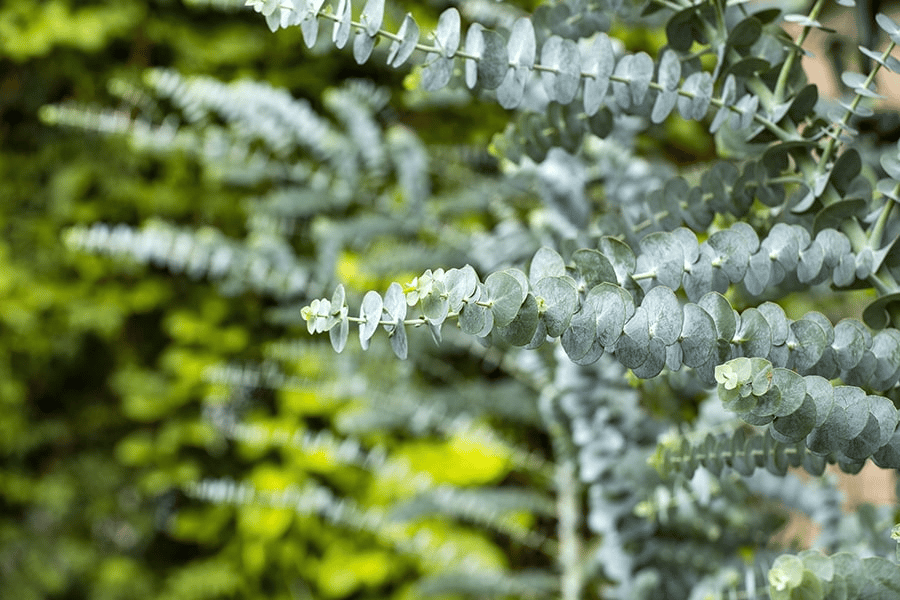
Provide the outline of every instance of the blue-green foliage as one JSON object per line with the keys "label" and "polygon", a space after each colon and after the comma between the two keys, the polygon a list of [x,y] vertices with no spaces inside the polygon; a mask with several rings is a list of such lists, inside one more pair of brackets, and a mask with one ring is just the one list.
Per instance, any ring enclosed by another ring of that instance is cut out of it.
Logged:
{"label": "blue-green foliage", "polygon": [[[511,6],[448,8],[438,16],[406,15],[381,1],[249,0],[272,30],[299,28],[306,46],[346,48],[356,62],[415,69],[407,79],[449,106],[501,105],[510,121],[489,143],[493,161],[451,147],[476,135],[427,145],[412,127],[391,123],[387,91],[358,81],[327,91],[319,108],[266,84],[149,72],[142,87],[117,86],[133,109],[113,112],[63,106],[45,108],[46,120],[126,137],[137,150],[190,155],[209,177],[248,189],[246,237],[243,241],[209,228],[192,231],[154,221],[139,229],[101,224],[71,229],[66,239],[73,248],[125,256],[219,282],[231,294],[251,289],[275,299],[269,322],[287,333],[327,334],[334,356],[325,344],[275,342],[268,363],[211,370],[207,417],[224,439],[281,451],[301,462],[327,452],[331,488],[322,484],[304,462],[300,483],[288,485],[286,471],[252,483],[212,477],[184,486],[188,496],[221,504],[315,517],[404,559],[378,568],[379,577],[319,585],[330,596],[378,587],[410,568],[413,594],[577,598],[703,598],[768,593],[771,598],[891,598],[900,586],[889,530],[899,515],[867,508],[846,516],[828,479],[803,482],[788,470],[801,467],[819,477],[829,462],[855,474],[870,457],[881,468],[900,469],[897,392],[900,375],[900,333],[897,328],[900,159],[899,146],[856,130],[879,109],[873,80],[878,70],[900,71],[890,53],[900,41],[900,26],[882,14],[875,21],[890,40],[886,50],[862,49],[874,62],[867,73],[842,73],[847,95],[839,102],[822,99],[798,67],[801,50],[778,26],[785,21],[820,29],[821,0],[804,16],[712,0],[694,4],[653,0],[639,12],[621,2],[560,2],[526,14]],[[317,367],[326,424],[314,432],[284,427],[290,398],[308,382],[284,371],[304,370],[313,361]],[[815,549],[786,555],[769,543],[780,527],[778,502],[807,513],[824,528]],[[677,122],[714,139],[717,157],[684,168],[666,157],[661,127]],[[642,17],[663,25],[662,47],[632,48],[614,37],[613,22],[641,23]],[[838,295],[868,289],[870,300],[859,321],[831,303],[798,315],[797,297],[814,304],[826,287]],[[404,437],[451,440],[449,453],[483,460],[464,477],[448,458],[443,470],[427,467],[428,444]],[[270,391],[284,403],[271,418],[261,418],[250,395]],[[468,525],[505,536],[503,543],[471,542]],[[425,514],[442,514],[454,524],[450,532],[421,526]],[[364,471],[368,483],[356,486],[335,464]]]}

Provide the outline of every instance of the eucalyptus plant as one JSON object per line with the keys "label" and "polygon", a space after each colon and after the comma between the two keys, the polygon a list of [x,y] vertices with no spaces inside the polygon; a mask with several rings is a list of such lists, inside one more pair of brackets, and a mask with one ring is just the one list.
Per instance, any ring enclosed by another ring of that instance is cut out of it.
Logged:
{"label": "eucalyptus plant", "polygon": [[[312,453],[328,447],[333,460],[374,473],[405,471],[384,442],[365,436],[381,429],[507,439],[509,457],[529,484],[447,487],[422,482],[411,501],[386,510],[315,484],[268,493],[234,480],[204,480],[186,487],[188,494],[211,502],[289,507],[343,528],[372,534],[401,553],[419,558],[425,577],[417,593],[453,592],[472,597],[651,598],[894,598],[900,585],[891,527],[899,518],[892,506],[844,514],[826,465],[857,474],[869,459],[881,469],[899,469],[900,255],[894,245],[900,233],[900,145],[878,130],[890,116],[873,84],[880,71],[899,73],[900,26],[884,13],[873,17],[874,47],[859,46],[861,72],[841,71],[842,97],[823,99],[801,70],[804,43],[831,6],[818,0],[803,15],[752,2],[653,0],[639,7],[620,0],[562,0],[527,12],[513,4],[458,3],[437,15],[400,13],[382,0],[247,0],[273,30],[299,28],[305,45],[319,52],[342,48],[378,76],[373,62],[408,73],[407,110],[428,112],[438,106],[500,112],[506,120],[486,148],[424,139],[429,133],[393,123],[386,90],[358,80],[328,92],[319,110],[266,84],[187,78],[170,71],[149,71],[142,86],[120,81],[111,88],[136,107],[125,113],[66,106],[46,107],[47,120],[126,136],[141,151],[188,153],[213,176],[250,189],[246,240],[157,222],[138,228],[102,224],[72,229],[66,239],[75,248],[121,255],[218,281],[230,294],[253,290],[277,301],[269,316],[278,326],[329,336],[334,383],[346,394],[371,396],[365,417],[345,418],[317,434],[259,429],[229,402],[210,410],[221,433],[234,440],[255,439]],[[427,561],[431,540],[407,536],[400,525],[425,514],[441,514],[501,532],[541,556],[540,563],[489,569],[444,546],[448,566]],[[311,339],[276,343],[268,362],[246,372],[220,367],[209,378],[232,389],[291,388],[290,377],[278,368],[323,349]],[[665,124],[676,120],[711,138],[717,156],[680,166],[657,141]],[[771,512],[778,503],[806,512],[823,527],[812,548],[778,547],[772,541],[781,523]],[[665,32],[661,47],[634,49],[614,34],[637,26]],[[512,389],[467,379],[462,363],[491,364]],[[553,528],[512,528],[502,516],[515,509],[552,520]],[[843,311],[851,294],[869,302],[858,319]],[[349,253],[364,266],[346,279],[340,274]],[[522,432],[533,428],[548,440],[545,449]],[[384,360],[386,351],[411,364],[409,370]],[[797,39],[781,28],[786,21],[800,26]],[[475,427],[472,415],[487,415],[487,430]]]}

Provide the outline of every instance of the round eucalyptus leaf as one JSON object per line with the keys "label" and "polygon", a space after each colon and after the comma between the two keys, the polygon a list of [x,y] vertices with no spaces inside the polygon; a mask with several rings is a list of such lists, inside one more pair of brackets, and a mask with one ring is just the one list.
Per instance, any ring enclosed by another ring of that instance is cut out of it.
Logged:
{"label": "round eucalyptus leaf", "polygon": [[869,349],[865,349],[860,361],[854,369],[840,372],[840,378],[849,385],[862,386],[869,386],[872,382],[877,362],[873,353]]}
{"label": "round eucalyptus leaf", "polygon": [[405,326],[402,320],[398,320],[389,333],[390,344],[394,353],[399,359],[404,360],[407,358],[408,350],[408,341]]}
{"label": "round eucalyptus leaf", "polygon": [[[834,270],[832,277],[835,286],[842,287],[850,286],[856,280],[856,260],[853,254],[848,254],[841,257],[840,262]],[[864,319],[865,321],[865,312]]]}
{"label": "round eucalyptus leaf", "polygon": [[900,430],[894,432],[887,444],[883,445],[878,451],[873,454],[873,460],[877,466],[886,469],[900,469]]}
{"label": "round eucalyptus leaf", "polygon": [[369,290],[365,295],[362,302],[360,312],[360,318],[364,320],[360,323],[359,330],[360,342],[363,349],[367,349],[369,341],[377,329],[382,316],[383,308],[383,299],[377,292]]}
{"label": "round eucalyptus leaf", "polygon": [[524,97],[525,84],[531,72],[523,67],[514,68],[510,67],[496,91],[498,103],[504,108],[508,110],[514,109],[518,107]]}
{"label": "round eucalyptus leaf", "polygon": [[645,296],[641,305],[648,317],[648,327],[650,337],[659,339],[667,346],[676,342],[682,330],[683,322],[683,314],[681,306],[673,291],[665,286],[657,286],[649,291]]}
{"label": "round eucalyptus leaf", "polygon": [[734,310],[725,298],[720,294],[716,292],[709,292],[701,298],[698,304],[713,319],[719,339],[731,342],[735,336],[737,331],[737,321]]}
{"label": "round eucalyptus leaf", "polygon": [[538,299],[539,311],[547,329],[547,334],[551,337],[559,337],[567,327],[577,307],[578,294],[574,284],[569,277],[545,277],[537,282],[534,287],[534,293]]}
{"label": "round eucalyptus leaf", "polygon": [[442,286],[435,286],[440,287],[440,291],[436,290],[419,299],[420,301],[425,318],[433,325],[439,325],[443,323],[447,316],[449,311],[449,301],[447,295],[444,291]]}
{"label": "round eucalyptus leaf", "polygon": [[531,19],[524,17],[520,17],[513,25],[508,44],[509,63],[513,66],[521,66],[530,69],[534,66],[536,54],[536,44],[535,31]]}
{"label": "round eucalyptus leaf", "polygon": [[880,156],[880,164],[888,176],[896,181],[900,181],[900,158],[895,154],[886,153]]}
{"label": "round eucalyptus leaf", "polygon": [[634,105],[638,106],[643,103],[653,77],[654,69],[654,63],[652,58],[645,52],[641,51],[636,54],[631,62],[629,75],[630,81],[629,86],[631,94],[631,99]]}
{"label": "round eucalyptus leaf", "polygon": [[777,223],[769,232],[765,239],[761,244],[760,252],[767,254],[769,258],[776,261],[790,271],[796,269],[799,257],[799,234],[792,226],[782,223]]}
{"label": "round eucalyptus leaf", "polygon": [[895,303],[900,302],[900,293],[891,293],[879,297],[865,308],[863,314],[863,319],[866,324],[873,329],[882,329],[890,324],[890,317],[887,311],[888,306]]}
{"label": "round eucalyptus leaf", "polygon": [[680,345],[683,355],[683,361],[686,366],[697,367],[707,362],[713,353],[717,334],[715,324],[711,316],[700,306],[689,303],[684,306],[683,317],[683,326],[680,337]]}
{"label": "round eucalyptus leaf", "polygon": [[349,335],[349,324],[347,307],[343,307],[340,312],[338,325],[329,329],[329,336],[332,347],[336,353],[341,353],[345,346]]}
{"label": "round eucalyptus leaf", "polygon": [[630,280],[630,275],[635,272],[636,259],[634,254],[629,246],[623,242],[613,237],[605,236],[600,239],[599,248],[612,265],[615,271],[619,284],[624,286],[626,282]]}
{"label": "round eucalyptus leaf", "polygon": [[333,42],[338,49],[343,48],[349,39],[351,28],[351,12],[352,8],[350,0],[339,0],[336,11],[336,15],[338,19],[334,24],[332,38]]}
{"label": "round eucalyptus leaf", "polygon": [[785,443],[796,443],[804,440],[812,430],[816,422],[816,405],[811,396],[805,395],[804,400],[800,406],[790,414],[785,416],[776,416],[771,425],[773,432],[773,437],[777,433],[776,439]]}
{"label": "round eucalyptus leaf", "polygon": [[650,379],[657,376],[665,366],[667,353],[665,344],[659,338],[650,338],[647,348],[647,358],[637,367],[632,369],[633,374],[640,379]]}
{"label": "round eucalyptus leaf", "polygon": [[746,476],[752,475],[756,465],[751,461],[747,461],[747,452],[748,440],[743,428],[738,428],[732,436],[730,441],[731,461],[731,467],[740,474]]}
{"label": "round eucalyptus leaf", "polygon": [[585,54],[584,59],[583,69],[587,76],[584,83],[584,105],[585,113],[589,116],[595,115],[604,102],[615,65],[615,53],[609,36],[602,31],[596,37],[590,51]]}
{"label": "round eucalyptus leaf", "polygon": [[877,421],[879,426],[880,436],[877,447],[879,448],[889,442],[898,425],[898,411],[891,400],[882,396],[870,395],[868,397],[870,415]]}
{"label": "round eucalyptus leaf", "polygon": [[832,345],[837,363],[842,370],[850,370],[855,368],[860,361],[864,353],[872,344],[872,336],[868,329],[855,319],[843,319],[834,326],[834,341]]}
{"label": "round eucalyptus leaf", "polygon": [[475,58],[465,58],[465,79],[467,87],[474,88],[478,80],[479,68],[479,64],[484,53],[485,48],[484,33],[484,27],[480,24],[476,22],[471,25],[467,32],[465,44],[465,53]]}
{"label": "round eucalyptus leaf", "polygon": [[615,354],[619,361],[628,368],[633,369],[638,367],[646,361],[649,354],[649,325],[646,311],[642,307],[638,307],[632,317],[625,324],[623,332],[616,345]]}
{"label": "round eucalyptus leaf", "polygon": [[758,252],[750,257],[746,274],[743,281],[745,287],[748,293],[752,296],[760,296],[769,284],[772,274],[772,259],[764,252]]}
{"label": "round eucalyptus leaf", "polygon": [[735,76],[730,73],[726,78],[722,90],[721,97],[722,105],[717,112],[709,128],[710,133],[716,133],[728,119],[731,112],[729,107],[734,101],[736,94],[736,89]]}
{"label": "round eucalyptus leaf", "polygon": [[[817,375],[829,380],[839,377],[841,371],[836,361],[834,352],[830,346],[826,346],[822,356],[818,362],[810,369],[804,372],[809,375]],[[784,361],[781,365],[788,366],[788,361]]]}
{"label": "round eucalyptus leaf", "polygon": [[397,320],[402,320],[406,318],[407,310],[408,306],[406,298],[402,288],[399,283],[393,282],[388,288],[385,295],[383,304],[385,312],[389,314],[392,319]]}
{"label": "round eucalyptus leaf", "polygon": [[678,96],[676,92],[668,90],[664,90],[657,93],[651,114],[651,122],[658,124],[663,122],[671,113],[677,104]]}
{"label": "round eucalyptus leaf", "polygon": [[738,357],[722,364],[716,367],[715,374],[716,381],[727,390],[736,390],[740,392],[742,396],[746,396],[750,388],[746,388],[747,384],[751,384],[754,374],[754,363],[748,357]]}
{"label": "round eucalyptus leaf", "polygon": [[682,346],[677,343],[666,347],[665,367],[671,371],[679,371],[684,364]]}
{"label": "round eucalyptus leaf", "polygon": [[606,349],[614,345],[621,335],[625,327],[625,322],[634,315],[634,304],[627,292],[618,286],[610,283],[602,283],[590,289],[584,304],[590,303],[595,308],[597,337]]}
{"label": "round eucalyptus leaf", "polygon": [[305,44],[307,48],[311,48],[316,44],[319,28],[319,20],[315,14],[305,17],[300,24],[302,36]]}
{"label": "round eucalyptus leaf", "polygon": [[566,275],[565,262],[558,252],[548,247],[540,247],[532,259],[529,270],[529,278],[531,282],[537,282],[547,277],[560,277]]}
{"label": "round eucalyptus leaf", "polygon": [[830,346],[834,341],[834,332],[833,327],[828,317],[817,311],[811,311],[803,315],[802,319],[814,322],[821,328],[825,336],[825,342],[826,346]]}
{"label": "round eucalyptus leaf", "polygon": [[[576,361],[586,356],[598,340],[597,331],[597,308],[595,303],[585,301],[582,305],[581,310],[573,315],[568,328],[562,333],[561,342],[564,350],[571,360]],[[602,353],[602,343],[600,352]]]}
{"label": "round eucalyptus leaf", "polygon": [[837,431],[840,439],[846,442],[861,434],[867,425],[869,417],[869,402],[865,393],[860,387],[842,385],[834,387],[834,409],[829,421],[833,420],[843,411],[843,417],[837,427]]}
{"label": "round eucalyptus leaf", "polygon": [[377,38],[367,34],[362,30],[358,30],[354,38],[353,51],[354,60],[359,64],[363,64],[367,62],[372,53]]}
{"label": "round eucalyptus leaf", "polygon": [[401,67],[412,54],[419,40],[419,27],[411,13],[407,13],[397,34],[401,41],[393,40],[389,48],[388,53],[387,63],[394,68]]}
{"label": "round eucalyptus leaf", "polygon": [[515,317],[527,294],[527,285],[523,285],[511,270],[490,273],[485,282],[485,288],[488,295],[486,300],[490,305],[490,309],[493,315],[494,324],[501,326],[509,324]]}
{"label": "round eucalyptus leaf", "polygon": [[374,38],[382,25],[385,7],[385,0],[367,0],[360,17],[361,22],[364,26],[366,37]]}
{"label": "round eucalyptus leaf", "polygon": [[470,335],[479,336],[486,335],[485,328],[489,331],[493,324],[493,319],[492,314],[488,308],[479,305],[474,302],[464,303],[459,314],[459,324],[462,331]]}
{"label": "round eucalyptus leaf", "polygon": [[816,421],[815,426],[819,427],[827,420],[833,408],[834,400],[834,389],[831,383],[826,379],[819,376],[812,375],[804,377],[807,389],[807,394],[814,402],[816,406]]}
{"label": "round eucalyptus leaf", "polygon": [[664,286],[675,289],[680,288],[684,270],[684,259],[682,246],[673,234],[666,232],[654,232],[644,237],[640,242],[641,254],[637,257],[635,270],[641,273],[650,273],[658,282]]}
{"label": "round eucalyptus leaf", "polygon": [[852,180],[860,173],[862,165],[861,159],[858,151],[853,148],[849,148],[842,153],[835,162],[830,175],[830,181],[842,196],[849,187]]}
{"label": "round eucalyptus leaf", "polygon": [[790,324],[793,344],[791,354],[792,363],[793,367],[802,372],[806,371],[818,362],[824,351],[825,347],[829,345],[824,331],[820,325],[811,320],[804,318]]}
{"label": "round eucalyptus leaf", "polygon": [[787,343],[779,345],[773,345],[767,358],[774,366],[781,367],[785,367],[788,365],[790,358],[790,350]]}
{"label": "round eucalyptus leaf", "polygon": [[773,414],[777,417],[783,417],[791,414],[800,408],[804,403],[807,393],[806,383],[803,377],[793,371],[782,368],[774,368],[772,382],[774,387],[777,387],[781,395],[781,402]]}
{"label": "round eucalyptus leaf", "polygon": [[449,310],[455,311],[459,311],[463,304],[463,300],[472,297],[476,290],[478,282],[478,277],[474,270],[469,264],[460,269],[451,269],[446,272],[444,282],[449,304]]}
{"label": "round eucalyptus leaf", "polygon": [[615,270],[610,262],[605,255],[594,249],[579,249],[574,252],[572,256],[572,261],[585,286],[588,290],[601,283],[606,283],[617,284],[617,278]]}
{"label": "round eucalyptus leaf", "polygon": [[869,413],[867,417],[866,425],[860,433],[848,441],[846,447],[842,449],[843,453],[849,458],[863,461],[868,458],[883,445],[881,442],[881,431],[879,423],[877,419],[873,414]]}
{"label": "round eucalyptus leaf", "polygon": [[898,183],[895,179],[886,178],[878,181],[875,188],[884,196],[891,199],[895,202],[900,202],[900,195],[898,195]]}
{"label": "round eucalyptus leaf", "polygon": [[494,332],[510,344],[514,346],[525,346],[531,341],[538,327],[539,318],[538,311],[538,303],[533,294],[529,293],[512,322],[505,326],[499,326],[494,328]]}
{"label": "round eucalyptus leaf", "polygon": [[753,357],[766,357],[769,353],[771,346],[771,330],[764,316],[755,308],[751,307],[741,313],[740,322],[736,338],[743,351],[744,356]]}
{"label": "round eucalyptus leaf", "polygon": [[509,67],[506,43],[503,37],[497,32],[490,30],[483,30],[481,34],[483,39],[484,49],[477,66],[478,80],[484,89],[493,90],[499,87],[507,73]]}
{"label": "round eucalyptus leaf", "polygon": [[712,97],[714,83],[710,74],[705,71],[696,71],[686,78],[681,90],[689,95],[679,95],[678,108],[683,118],[691,120],[699,120],[705,117]]}
{"label": "round eucalyptus leaf", "polygon": [[[771,414],[762,416],[754,414],[753,412],[744,412],[742,413],[738,413],[738,417],[746,423],[755,426],[763,426],[767,425],[773,421],[774,417]],[[749,457],[756,462],[760,466],[765,463],[765,457],[761,455]]]}
{"label": "round eucalyptus leaf", "polygon": [[699,94],[700,83],[702,76],[702,71],[697,71],[687,76],[681,87],[681,93],[678,99],[678,110],[682,118],[686,120],[693,120],[693,101]]}
{"label": "round eucalyptus leaf", "polygon": [[812,113],[818,100],[818,87],[814,84],[807,84],[796,94],[788,111],[787,116],[796,123],[800,123],[808,116]]}
{"label": "round eucalyptus leaf", "polygon": [[447,85],[451,79],[453,64],[452,60],[446,58],[436,54],[429,54],[427,61],[422,69],[421,78],[422,89],[426,91],[435,91],[441,89]]}
{"label": "round eucalyptus leaf", "polygon": [[874,379],[870,384],[873,389],[880,390],[888,389],[894,386],[900,376],[900,333],[895,329],[884,329],[874,336],[870,349],[876,360],[876,367],[873,375]]}
{"label": "round eucalyptus leaf", "polygon": [[812,283],[816,281],[822,271],[825,253],[821,246],[817,240],[813,240],[808,247],[800,251],[799,260],[797,268],[797,278],[802,283]]}
{"label": "round eucalyptus leaf", "polygon": [[524,298],[524,293],[527,293],[530,287],[528,277],[525,272],[517,268],[508,268],[503,271],[516,279],[522,288],[525,292],[523,292],[523,300]]}
{"label": "round eucalyptus leaf", "polygon": [[774,414],[777,410],[781,403],[781,394],[779,389],[773,386],[768,389],[765,393],[755,396],[756,400],[756,405],[751,409],[741,415],[743,419],[747,420],[749,418],[755,417],[761,419],[765,419],[768,423],[774,418]]}
{"label": "round eucalyptus leaf", "polygon": [[745,130],[749,129],[753,123],[759,104],[759,96],[747,94],[739,101],[737,106],[742,110],[742,114],[740,122],[740,129]]}
{"label": "round eucalyptus leaf", "polygon": [[856,254],[856,264],[855,277],[860,280],[866,280],[875,270],[875,258],[871,248],[863,248],[860,252]]}
{"label": "round eucalyptus leaf", "polygon": [[698,302],[702,296],[712,291],[727,291],[727,282],[724,278],[720,279],[721,283],[719,290],[715,290],[713,267],[705,253],[703,258],[688,266],[684,273],[682,280],[682,286],[688,298],[691,302]]}
{"label": "round eucalyptus leaf", "polygon": [[732,46],[740,48],[747,48],[755,43],[759,38],[762,32],[762,25],[759,20],[752,16],[739,22],[729,33],[727,43]]}
{"label": "round eucalyptus leaf", "polygon": [[[575,96],[581,80],[581,60],[579,51],[575,42],[570,39],[564,39],[560,51],[560,63],[558,67],[559,71],[554,83],[554,93],[552,97],[558,102],[565,105],[571,103]],[[651,63],[651,75],[652,73],[652,61]]]}
{"label": "round eucalyptus leaf", "polygon": [[816,236],[816,240],[824,250],[825,254],[824,262],[827,268],[832,269],[836,268],[844,257],[851,253],[851,245],[849,239],[842,233],[834,229],[827,228],[819,231]]}
{"label": "round eucalyptus leaf", "polygon": [[[604,354],[604,347],[597,335],[597,322],[598,298],[589,296],[584,302],[580,311],[573,316],[569,326],[564,332],[561,339],[562,346],[571,360],[575,363],[581,365],[587,365],[595,362]],[[538,326],[543,328],[543,322]]]}
{"label": "round eucalyptus leaf", "polygon": [[443,11],[440,15],[435,33],[435,39],[445,58],[452,58],[455,54],[459,47],[461,39],[461,21],[459,11],[454,7],[450,7]]}
{"label": "round eucalyptus leaf", "polygon": [[[764,435],[764,456],[765,462],[764,466],[769,472],[783,478],[787,473],[789,465],[789,460],[785,451],[786,447],[778,443],[771,435]],[[818,580],[813,580],[817,584]]]}
{"label": "round eucalyptus leaf", "polygon": [[335,289],[331,301],[332,309],[335,311],[340,311],[341,308],[346,306],[346,296],[345,289],[343,284],[339,284]]}
{"label": "round eucalyptus leaf", "polygon": [[557,35],[552,35],[545,40],[541,49],[541,65],[550,70],[542,70],[540,74],[543,86],[547,94],[548,98],[552,101],[556,100],[555,86],[559,68],[562,58],[562,53],[563,39]]}
{"label": "round eucalyptus leaf", "polygon": [[[732,63],[725,72],[727,76],[739,78],[743,80],[756,74],[770,69],[771,65],[768,60],[755,56],[749,56]],[[740,129],[740,117],[733,114],[730,122],[732,129],[736,130]],[[746,94],[739,102],[738,107],[742,101],[746,105],[751,96]]]}
{"label": "round eucalyptus leaf", "polygon": [[[686,227],[677,227],[671,231],[671,235],[681,244],[685,267],[692,265],[698,260],[700,255],[699,244],[695,233]],[[687,196],[686,184],[682,178],[675,178],[666,183],[666,196],[671,197],[679,193],[674,191],[669,191],[670,186],[676,188],[684,192],[684,197]]]}
{"label": "round eucalyptus leaf", "polygon": [[[845,71],[841,73],[841,78],[842,82],[853,90],[857,94],[866,97],[879,99],[883,97],[867,87],[866,87],[867,76],[860,73],[849,71]],[[874,80],[873,82],[869,85],[874,85]]]}
{"label": "round eucalyptus leaf", "polygon": [[721,270],[732,283],[742,282],[747,271],[751,252],[756,251],[748,247],[746,238],[735,227],[713,233],[704,243],[714,251],[713,267]]}
{"label": "round eucalyptus leaf", "polygon": [[684,52],[689,50],[694,40],[694,23],[697,19],[694,7],[689,7],[678,12],[667,22],[666,29],[667,39],[670,47],[677,51]]}
{"label": "round eucalyptus leaf", "polygon": [[597,339],[588,352],[579,359],[572,359],[573,363],[583,366],[590,365],[598,361],[604,352],[604,348]]}
{"label": "round eucalyptus leaf", "polygon": [[718,385],[718,393],[725,409],[739,415],[743,415],[747,414],[756,407],[758,401],[758,397],[751,395],[742,395],[738,389],[727,389],[721,384]]}
{"label": "round eucalyptus leaf", "polygon": [[771,364],[766,359],[756,357],[749,359],[752,366],[752,375],[750,379],[750,393],[756,396],[762,396],[772,389],[774,382],[774,370]]}
{"label": "round eucalyptus leaf", "polygon": [[772,334],[772,344],[776,346],[782,345],[787,341],[790,330],[787,318],[784,311],[780,305],[770,302],[765,302],[758,306],[758,310],[763,314],[770,326]]}
{"label": "round eucalyptus leaf", "polygon": [[673,91],[677,90],[680,82],[681,74],[681,62],[677,54],[672,49],[666,49],[663,54],[659,62],[658,83],[664,90]]}
{"label": "round eucalyptus leaf", "polygon": [[877,24],[881,28],[892,38],[900,33],[900,26],[884,13],[878,13],[875,18]]}
{"label": "round eucalyptus leaf", "polygon": [[620,58],[616,65],[614,72],[615,79],[612,82],[613,96],[617,104],[621,108],[626,109],[631,106],[631,94],[629,86],[625,81],[630,81],[629,73],[631,72],[634,55],[627,54]]}

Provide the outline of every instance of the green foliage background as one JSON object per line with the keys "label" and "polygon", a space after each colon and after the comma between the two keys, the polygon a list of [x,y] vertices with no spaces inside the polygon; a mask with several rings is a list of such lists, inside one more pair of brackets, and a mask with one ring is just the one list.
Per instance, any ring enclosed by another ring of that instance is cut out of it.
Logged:
{"label": "green foliage background", "polygon": [[[328,59],[299,67],[297,35],[270,36],[250,15],[170,2],[52,0],[39,3],[11,0],[0,6],[0,215],[0,497],[0,598],[141,598],[284,597],[290,580],[282,573],[315,573],[307,544],[331,547],[323,531],[287,537],[293,519],[282,514],[240,514],[227,507],[209,507],[171,517],[180,500],[170,489],[224,467],[240,473],[243,461],[215,455],[215,436],[199,415],[203,369],[213,363],[245,352],[259,342],[260,298],[249,295],[223,300],[208,286],[173,280],[143,267],[114,266],[95,257],[71,255],[61,247],[60,232],[67,226],[101,220],[137,223],[152,215],[187,224],[213,224],[228,232],[241,223],[239,196],[207,179],[184,157],[147,159],[108,142],[41,125],[37,111],[42,105],[65,100],[108,103],[105,85],[114,76],[135,77],[148,66],[170,66],[187,73],[211,73],[227,79],[249,73],[315,97],[342,65]],[[379,583],[395,565],[369,550],[351,570],[343,563],[328,580],[330,554],[324,556],[323,585],[339,598],[367,581]],[[286,476],[275,467],[254,472],[258,478]]]}
{"label": "green foliage background", "polygon": [[[171,276],[157,269],[67,252],[59,235],[68,226],[104,221],[137,225],[152,217],[190,226],[215,226],[227,234],[240,235],[245,192],[225,187],[186,156],[149,156],[131,152],[126,144],[43,125],[37,115],[43,105],[69,101],[107,105],[114,101],[106,87],[113,78],[136,81],[147,67],[171,67],[184,74],[209,74],[227,81],[247,75],[283,87],[315,104],[325,88],[359,71],[348,57],[329,55],[305,62],[299,30],[270,34],[252,12],[211,7],[204,2],[51,0],[39,3],[9,0],[0,9],[0,221],[0,460],[0,597],[21,599],[208,598],[364,598],[409,597],[412,573],[425,568],[391,551],[385,541],[343,533],[324,526],[316,516],[300,517],[287,510],[192,504],[177,489],[191,481],[218,475],[251,481],[261,489],[277,489],[320,476],[371,502],[388,504],[413,492],[387,477],[380,481],[355,468],[340,466],[325,453],[317,458],[268,445],[224,444],[202,413],[201,399],[217,392],[203,380],[206,368],[224,361],[261,359],[265,343],[275,332],[261,323],[266,301],[251,293],[223,299],[212,286]],[[395,453],[412,458],[413,468],[458,485],[501,480],[511,472],[509,449],[459,438],[401,443]],[[328,419],[354,406],[323,395],[324,361],[304,357],[293,372],[308,382],[306,388],[274,394],[271,413],[255,415],[263,426],[295,428],[305,420]],[[489,564],[502,565],[506,559],[491,540],[471,529],[432,519],[417,524],[438,540],[451,540]],[[481,111],[482,126],[465,130],[483,142],[500,127]],[[445,112],[432,137],[444,140],[462,115]],[[353,254],[341,263],[347,274],[361,267]],[[400,75],[386,70],[380,80],[401,87]],[[527,530],[533,520],[523,513],[510,526]],[[427,110],[400,116],[420,122],[431,118]],[[398,529],[393,535],[403,539],[416,532]]]}

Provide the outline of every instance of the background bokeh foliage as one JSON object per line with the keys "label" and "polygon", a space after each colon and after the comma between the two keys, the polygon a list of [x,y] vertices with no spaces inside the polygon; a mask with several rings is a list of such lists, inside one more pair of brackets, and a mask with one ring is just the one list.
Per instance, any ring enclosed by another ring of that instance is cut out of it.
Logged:
{"label": "background bokeh foliage", "polygon": [[[189,155],[133,153],[127,142],[46,125],[39,118],[40,107],[61,102],[114,106],[118,100],[108,87],[112,80],[138,82],[145,68],[168,67],[184,74],[206,74],[228,81],[247,76],[282,87],[320,109],[322,92],[342,79],[364,75],[403,90],[402,74],[361,68],[345,55],[327,54],[307,62],[299,30],[269,33],[254,14],[231,2],[8,0],[0,8],[0,291],[0,597],[21,599],[208,598],[362,598],[409,597],[416,574],[446,565],[423,565],[396,552],[392,544],[417,532],[398,528],[388,540],[328,527],[317,515],[301,516],[284,509],[219,505],[190,501],[178,489],[203,477],[225,476],[253,482],[261,490],[323,479],[342,492],[387,506],[415,492],[400,480],[380,477],[337,461],[326,452],[310,456],[275,444],[225,443],[202,413],[202,398],[217,391],[203,376],[212,364],[263,359],[267,342],[280,332],[262,320],[270,301],[250,291],[223,298],[213,286],[137,264],[65,251],[59,235],[67,227],[101,221],[139,225],[151,217],[190,227],[214,226],[226,234],[241,235],[247,190],[234,189],[208,174]],[[501,481],[514,471],[507,447],[458,436],[393,441],[391,450],[436,481],[462,485]],[[294,428],[352,414],[360,399],[330,398],[323,394],[327,360],[318,352],[295,363],[293,374],[307,382],[304,388],[258,396],[246,418],[262,427]],[[409,111],[398,107],[391,119],[408,122],[438,140],[465,134],[485,144],[502,125],[498,108],[481,109],[482,127],[453,127],[472,114],[439,107]],[[438,543],[449,540],[486,564],[502,566],[507,559],[495,542],[473,528],[439,519],[422,519],[414,526]],[[339,265],[342,273],[366,270],[357,253],[345,253]],[[534,520],[523,512],[509,525],[515,532],[529,529]],[[396,365],[366,366],[375,375]]]}

